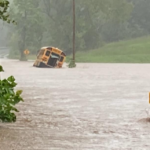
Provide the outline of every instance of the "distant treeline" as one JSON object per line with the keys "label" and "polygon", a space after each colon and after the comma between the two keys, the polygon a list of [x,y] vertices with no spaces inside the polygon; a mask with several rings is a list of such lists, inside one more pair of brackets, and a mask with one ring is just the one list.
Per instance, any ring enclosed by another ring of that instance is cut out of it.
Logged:
{"label": "distant treeline", "polygon": [[[75,0],[76,4],[76,50],[82,50],[84,51],[94,49],[104,45],[106,43],[143,36],[150,34],[150,0]],[[27,48],[34,54],[40,47],[45,46],[55,46],[63,50],[69,55],[72,51],[72,0],[14,0],[11,6],[10,12],[11,16],[18,24],[9,26],[9,42],[8,42],[12,49],[11,54],[17,55],[20,52]]]}

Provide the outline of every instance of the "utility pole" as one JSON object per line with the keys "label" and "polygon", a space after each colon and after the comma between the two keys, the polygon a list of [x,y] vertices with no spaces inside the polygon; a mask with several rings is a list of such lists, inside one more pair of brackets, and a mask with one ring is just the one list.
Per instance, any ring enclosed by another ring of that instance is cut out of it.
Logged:
{"label": "utility pole", "polygon": [[75,0],[73,0],[73,60],[75,64]]}
{"label": "utility pole", "polygon": [[73,18],[73,32],[72,45],[73,46],[72,49],[73,53],[73,57],[70,62],[68,66],[69,68],[73,68],[76,67],[75,60],[75,0],[72,0],[72,4]]}

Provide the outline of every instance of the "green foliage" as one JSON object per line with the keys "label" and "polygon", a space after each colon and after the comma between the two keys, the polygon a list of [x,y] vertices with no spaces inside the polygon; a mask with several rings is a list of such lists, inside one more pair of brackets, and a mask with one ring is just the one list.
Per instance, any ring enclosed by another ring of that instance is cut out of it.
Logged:
{"label": "green foliage", "polygon": [[10,19],[9,16],[8,12],[9,4],[10,4],[8,0],[0,0],[0,20],[6,21],[8,23],[12,23],[10,22],[15,23],[15,21]]}
{"label": "green foliage", "polygon": [[76,66],[75,61],[71,59],[71,61],[69,63],[68,67],[71,68],[75,68]]}
{"label": "green foliage", "polygon": [[0,64],[0,72],[3,72],[4,71],[2,66]]}
{"label": "green foliage", "polygon": [[9,23],[9,18],[8,20],[9,16],[7,12],[9,5],[9,1],[5,0],[2,1],[0,1],[0,19],[2,19],[4,21],[8,21]]}
{"label": "green foliage", "polygon": [[[18,111],[15,107],[15,105],[19,103],[21,101],[23,101],[22,96],[21,98],[22,91],[19,91],[21,90],[15,92],[14,90],[14,86],[15,88],[17,84],[16,85],[15,78],[12,76],[9,77],[9,78],[1,80],[0,78],[0,120],[3,122],[14,122],[16,121],[16,117],[15,112],[19,112]],[[0,72],[4,71],[1,65],[0,68]]]}

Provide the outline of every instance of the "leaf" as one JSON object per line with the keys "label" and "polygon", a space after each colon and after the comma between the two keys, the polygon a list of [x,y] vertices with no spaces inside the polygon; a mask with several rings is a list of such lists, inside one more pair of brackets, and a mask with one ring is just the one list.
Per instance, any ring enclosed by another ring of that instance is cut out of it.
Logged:
{"label": "leaf", "polygon": [[18,90],[16,93],[16,95],[21,95],[22,94],[22,90]]}
{"label": "leaf", "polygon": [[0,72],[4,72],[3,68],[0,64]]}
{"label": "leaf", "polygon": [[20,112],[15,108],[14,107],[10,110],[12,110],[16,112]]}
{"label": "leaf", "polygon": [[14,82],[15,80],[16,79],[12,76],[10,76],[7,80],[10,82]]}

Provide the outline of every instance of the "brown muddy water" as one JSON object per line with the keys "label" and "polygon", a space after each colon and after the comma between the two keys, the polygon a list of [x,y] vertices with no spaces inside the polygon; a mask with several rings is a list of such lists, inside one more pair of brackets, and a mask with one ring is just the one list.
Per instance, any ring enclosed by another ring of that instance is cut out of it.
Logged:
{"label": "brown muddy water", "polygon": [[24,102],[16,106],[20,111],[17,115],[18,119],[16,123],[8,124],[4,124],[0,123],[0,150],[74,150],[150,150],[150,126],[149,113],[148,94],[150,90],[150,64],[77,64],[77,68],[73,69],[70,69],[65,66],[61,69],[42,69],[32,67],[33,62],[22,62],[11,60],[0,60],[0,61],[6,71],[1,74],[2,78],[14,75],[18,83],[17,89],[23,89],[23,94]]}

